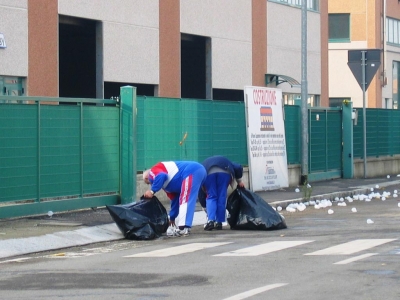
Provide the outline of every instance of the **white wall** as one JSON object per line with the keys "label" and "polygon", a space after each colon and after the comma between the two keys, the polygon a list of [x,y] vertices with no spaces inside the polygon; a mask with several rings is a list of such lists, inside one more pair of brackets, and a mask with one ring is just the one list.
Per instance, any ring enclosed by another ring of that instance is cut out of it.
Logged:
{"label": "white wall", "polygon": [[[272,74],[279,74],[289,76],[301,83],[302,68],[301,67],[301,41],[302,35],[301,28],[302,24],[301,15],[301,9],[289,6],[271,2],[267,2],[267,23],[268,28],[267,41],[267,73]],[[307,17],[308,30],[307,35],[307,70],[308,94],[321,94],[321,63],[320,59],[321,53],[320,24],[320,13],[308,12]],[[285,83],[278,86],[283,92],[296,93],[301,93],[301,88],[291,88],[290,85]]]}
{"label": "white wall", "polygon": [[[348,65],[348,49],[366,49],[367,45],[366,42],[352,42],[350,43],[329,43],[329,97],[332,98],[339,97],[337,98],[347,97],[351,98],[354,107],[363,107],[363,97],[361,88],[350,69]],[[368,91],[366,94],[366,103],[368,103]]]}
{"label": "white wall", "polygon": [[2,47],[0,50],[0,75],[26,77],[28,74],[28,25],[27,2],[26,0],[0,0],[0,31],[4,36],[7,48],[3,49]]}
{"label": "white wall", "polygon": [[181,0],[180,4],[181,14],[181,32],[183,33],[203,36],[212,38],[212,88],[241,89],[246,85],[251,85],[252,81],[252,50],[251,43],[252,39],[251,22],[251,1],[245,0],[207,0],[195,1]]}
{"label": "white wall", "polygon": [[388,45],[386,48],[386,58],[385,56],[386,64],[386,70],[387,84],[382,90],[382,96],[383,106],[381,107],[384,107],[384,98],[388,98],[392,100],[393,98],[393,73],[392,68],[393,62],[400,62],[400,52],[398,47],[396,47]]}
{"label": "white wall", "polygon": [[69,16],[98,20],[103,22],[103,29],[104,43],[103,47],[104,59],[103,71],[104,81],[123,82],[130,82],[150,84],[158,84],[159,80],[159,0],[120,0],[116,1],[102,0],[59,0],[59,14]]}

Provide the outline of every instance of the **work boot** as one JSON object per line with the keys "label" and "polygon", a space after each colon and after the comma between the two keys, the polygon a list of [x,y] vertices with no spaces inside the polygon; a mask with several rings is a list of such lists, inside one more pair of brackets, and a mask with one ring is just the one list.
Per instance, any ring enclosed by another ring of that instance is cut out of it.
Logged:
{"label": "work boot", "polygon": [[217,222],[215,226],[215,229],[218,230],[222,230],[222,223],[221,222]]}
{"label": "work boot", "polygon": [[213,230],[215,227],[214,221],[208,221],[208,223],[204,226],[204,230],[209,231]]}

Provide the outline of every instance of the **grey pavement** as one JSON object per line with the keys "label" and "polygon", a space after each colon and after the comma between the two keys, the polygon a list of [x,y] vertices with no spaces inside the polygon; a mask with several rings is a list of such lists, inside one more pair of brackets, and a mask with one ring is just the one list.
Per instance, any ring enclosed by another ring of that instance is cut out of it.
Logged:
{"label": "grey pavement", "polygon": [[[45,215],[0,220],[0,265],[5,258],[9,259],[23,255],[97,243],[120,240],[124,238],[105,207],[100,208],[75,211],[57,214],[51,216]],[[395,174],[389,177],[361,179],[336,179],[310,183],[312,191],[310,199],[305,199],[301,186],[284,188],[272,191],[257,192],[265,201],[275,207],[280,206],[284,208],[291,203],[327,199],[332,201],[337,197],[343,197],[370,193],[372,188],[376,191],[386,191],[391,192],[395,189],[400,190],[400,176]],[[206,216],[199,205],[196,210],[193,226],[202,226],[206,221]],[[169,209],[167,202],[163,204]],[[296,189],[301,190],[296,193]]]}

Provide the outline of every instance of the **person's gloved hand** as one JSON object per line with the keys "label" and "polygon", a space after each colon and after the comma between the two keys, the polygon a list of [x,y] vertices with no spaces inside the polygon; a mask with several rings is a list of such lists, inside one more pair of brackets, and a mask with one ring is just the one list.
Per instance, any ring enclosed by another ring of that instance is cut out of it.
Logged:
{"label": "person's gloved hand", "polygon": [[240,182],[237,184],[238,188],[244,188],[245,186],[243,182]]}
{"label": "person's gloved hand", "polygon": [[169,225],[172,226],[176,227],[175,220],[169,220]]}

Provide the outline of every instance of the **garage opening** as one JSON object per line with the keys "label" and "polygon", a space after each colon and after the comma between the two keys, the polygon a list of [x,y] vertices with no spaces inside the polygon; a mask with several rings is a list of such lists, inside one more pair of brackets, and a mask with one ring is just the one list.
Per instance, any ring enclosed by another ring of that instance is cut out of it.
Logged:
{"label": "garage opening", "polygon": [[147,84],[128,83],[116,82],[105,82],[104,85],[104,98],[106,99],[110,99],[113,97],[119,97],[120,95],[120,88],[124,86],[131,86],[136,87],[136,94],[139,96],[155,96],[155,85]]}
{"label": "garage opening", "polygon": [[96,98],[96,21],[78,18],[63,16],[59,16],[59,97],[82,98]]}
{"label": "garage opening", "polygon": [[210,39],[206,37],[185,34],[181,34],[181,97],[184,98],[210,99],[212,97],[211,92],[207,92],[211,86],[211,46]]}

